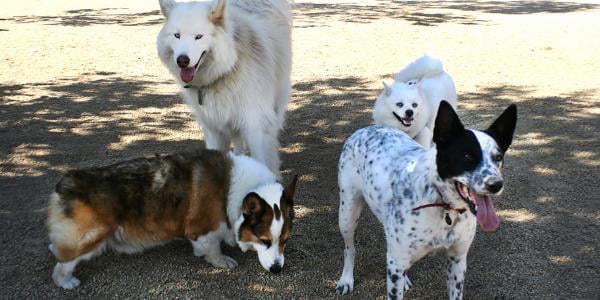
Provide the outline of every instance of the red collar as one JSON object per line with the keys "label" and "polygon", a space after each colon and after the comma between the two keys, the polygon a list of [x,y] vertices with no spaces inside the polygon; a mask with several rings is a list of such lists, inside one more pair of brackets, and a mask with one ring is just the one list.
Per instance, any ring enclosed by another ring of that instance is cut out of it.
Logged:
{"label": "red collar", "polygon": [[[467,209],[463,207],[464,208],[453,208],[449,203],[445,203],[444,202],[440,203],[434,203],[422,205],[412,209],[414,211],[416,211],[423,208],[434,207],[440,207],[446,210],[452,210],[456,211],[461,214],[465,212]],[[436,191],[440,197],[440,199],[443,199],[443,196],[438,187],[434,185]]]}

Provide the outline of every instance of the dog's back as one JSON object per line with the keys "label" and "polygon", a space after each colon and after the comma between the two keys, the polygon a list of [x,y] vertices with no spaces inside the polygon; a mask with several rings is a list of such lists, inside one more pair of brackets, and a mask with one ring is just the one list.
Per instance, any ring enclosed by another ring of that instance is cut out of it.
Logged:
{"label": "dog's back", "polygon": [[[350,186],[354,189],[358,188],[357,192],[363,195],[369,195],[365,199],[376,215],[383,212],[378,208],[386,204],[378,202],[405,198],[404,192],[411,187],[416,187],[427,181],[426,176],[430,176],[431,172],[424,169],[431,168],[435,153],[424,149],[404,132],[385,126],[375,125],[358,130],[346,141],[340,159],[338,178],[340,186]],[[388,195],[385,199],[379,195]]]}
{"label": "dog's back", "polygon": [[[96,248],[108,240],[112,247],[125,252],[137,252],[148,246],[164,241],[212,230],[212,222],[203,222],[212,218],[226,220],[226,208],[229,182],[230,162],[219,151],[203,150],[197,153],[187,153],[136,159],[102,167],[69,171],[56,186],[55,193],[50,199],[48,223],[50,238],[54,245],[57,258],[62,261],[69,261],[90,250]],[[204,221],[190,223],[190,216]]]}
{"label": "dog's back", "polygon": [[441,61],[428,55],[424,55],[406,66],[395,75],[395,80],[401,82],[408,82],[412,80],[417,80],[421,91],[429,103],[431,111],[431,115],[427,124],[428,128],[433,129],[437,111],[441,100],[446,100],[456,111],[457,103],[457,98],[455,86],[453,79],[445,70]]}

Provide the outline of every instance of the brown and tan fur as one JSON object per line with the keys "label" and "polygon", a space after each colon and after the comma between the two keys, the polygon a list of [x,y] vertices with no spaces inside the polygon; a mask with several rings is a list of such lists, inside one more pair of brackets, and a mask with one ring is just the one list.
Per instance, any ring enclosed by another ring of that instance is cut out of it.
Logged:
{"label": "brown and tan fur", "polygon": [[[188,239],[192,244],[195,256],[202,256],[212,265],[225,268],[235,268],[238,262],[221,253],[220,245],[222,241],[258,252],[263,268],[272,272],[281,272],[285,242],[291,234],[291,222],[293,215],[293,195],[297,177],[284,189],[269,169],[251,158],[204,149],[193,153],[184,153],[135,159],[103,167],[69,171],[58,183],[49,203],[48,222],[50,249],[58,259],[52,277],[58,286],[69,289],[79,286],[79,281],[71,275],[78,262],[90,258],[108,248],[121,252],[130,253],[140,252],[146,248],[180,238]],[[270,202],[266,202],[256,193],[264,193]],[[271,242],[279,244],[278,249],[270,248]],[[272,236],[272,229],[276,227],[276,236]],[[244,233],[236,238],[236,232]]]}
{"label": "brown and tan fur", "polygon": [[71,171],[66,174],[56,187],[56,197],[52,197],[49,207],[48,227],[57,259],[62,262],[70,261],[99,247],[101,243],[114,236],[120,226],[125,241],[141,245],[149,245],[159,242],[182,238],[194,240],[200,236],[217,229],[220,223],[228,222],[226,209],[231,161],[217,151],[205,150],[194,154],[179,154],[137,159],[105,167]]}

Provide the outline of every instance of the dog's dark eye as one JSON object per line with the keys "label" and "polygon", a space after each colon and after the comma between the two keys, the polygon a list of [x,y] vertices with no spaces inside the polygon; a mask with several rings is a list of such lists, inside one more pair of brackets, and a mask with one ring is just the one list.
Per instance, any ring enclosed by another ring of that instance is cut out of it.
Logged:
{"label": "dog's dark eye", "polygon": [[466,152],[464,155],[465,159],[469,160],[470,161],[474,160],[473,159],[473,157],[470,153]]}
{"label": "dog's dark eye", "polygon": [[272,242],[270,240],[264,239],[260,239],[260,240],[268,249],[271,246]]}
{"label": "dog's dark eye", "polygon": [[204,36],[201,34],[199,34],[195,36],[195,40],[198,40],[202,38]]}
{"label": "dog's dark eye", "polygon": [[415,108],[419,105],[417,103],[413,103],[412,106],[414,108]]}
{"label": "dog's dark eye", "polygon": [[403,103],[396,103],[396,107],[397,106],[401,108],[403,107]]}
{"label": "dog's dark eye", "polygon": [[174,36],[175,38],[180,39],[180,34],[179,33],[175,33]]}
{"label": "dog's dark eye", "polygon": [[502,154],[498,154],[493,157],[494,161],[499,162],[503,160],[503,156]]}

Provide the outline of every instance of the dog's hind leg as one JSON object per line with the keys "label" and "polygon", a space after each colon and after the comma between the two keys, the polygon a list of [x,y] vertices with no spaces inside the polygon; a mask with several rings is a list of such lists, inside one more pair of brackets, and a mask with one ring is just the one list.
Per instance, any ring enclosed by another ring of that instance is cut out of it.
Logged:
{"label": "dog's hind leg", "polygon": [[51,242],[49,248],[59,261],[56,265],[53,272],[52,277],[57,286],[67,289],[71,289],[77,287],[80,283],[78,279],[72,276],[72,274],[79,261],[89,259],[103,251],[105,244],[105,240],[111,229],[110,224],[102,221],[98,216],[96,211],[89,206],[77,201],[71,203],[72,207],[71,216],[67,217],[64,211],[64,202],[60,195],[54,193],[51,197],[49,205],[48,216],[48,222],[49,238]]}
{"label": "dog's hind leg", "polygon": [[280,177],[280,172],[279,143],[277,138],[278,132],[278,128],[273,127],[271,128],[263,128],[262,123],[252,124],[249,122],[248,126],[245,130],[244,135],[245,142],[249,149],[251,157],[266,165],[277,177]]}
{"label": "dog's hind leg", "polygon": [[354,285],[353,271],[355,260],[356,250],[355,252],[354,237],[355,231],[360,214],[364,206],[364,201],[361,192],[356,189],[351,183],[346,183],[351,180],[343,180],[346,178],[340,178],[340,197],[339,220],[339,227],[344,240],[345,247],[344,250],[344,262],[343,271],[341,276],[337,283],[336,289],[336,293],[344,295],[352,292]]}
{"label": "dog's hind leg", "polygon": [[231,136],[221,131],[213,129],[208,126],[203,126],[203,131],[205,143],[207,149],[218,150],[224,152],[230,151],[229,150],[231,142]]}
{"label": "dog's hind leg", "polygon": [[234,149],[234,153],[238,155],[242,155],[245,154],[246,150],[246,147],[244,141],[239,133],[239,132],[235,133],[234,133],[232,137],[232,141]]}
{"label": "dog's hind leg", "polygon": [[76,277],[72,276],[73,271],[79,262],[83,260],[87,260],[97,255],[103,251],[104,245],[102,244],[95,249],[70,261],[64,262],[58,262],[54,268],[52,276],[53,280],[57,286],[61,287],[65,289],[71,289],[75,288],[80,285],[80,281]]}

